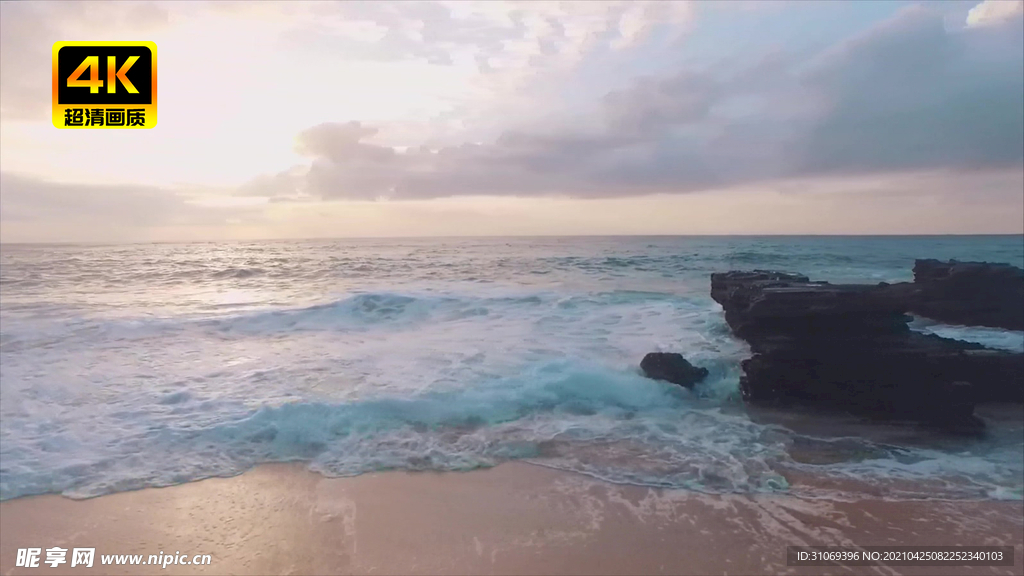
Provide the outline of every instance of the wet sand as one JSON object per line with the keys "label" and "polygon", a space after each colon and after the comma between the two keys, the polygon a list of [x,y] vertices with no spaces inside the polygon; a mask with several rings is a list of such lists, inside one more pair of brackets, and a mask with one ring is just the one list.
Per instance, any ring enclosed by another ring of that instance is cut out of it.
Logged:
{"label": "wet sand", "polygon": [[[296,464],[264,465],[234,478],[216,478],[165,488],[148,489],[77,501],[53,495],[22,498],[0,504],[0,574],[743,574],[1024,574],[1024,502],[924,501],[889,502],[876,498],[847,502],[805,499],[782,495],[708,495],[616,485],[524,463],[508,463],[492,469],[465,473],[389,472],[328,480]],[[1015,545],[1014,567],[786,567],[785,554],[788,545]],[[18,547],[96,547],[94,567],[22,568],[14,566]],[[161,553],[212,554],[212,564],[204,566],[100,566],[100,554],[157,554]]]}

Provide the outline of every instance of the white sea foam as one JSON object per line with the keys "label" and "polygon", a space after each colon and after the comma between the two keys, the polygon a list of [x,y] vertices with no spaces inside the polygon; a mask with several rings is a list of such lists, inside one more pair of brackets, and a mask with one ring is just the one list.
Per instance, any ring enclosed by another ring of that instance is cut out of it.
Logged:
{"label": "white sea foam", "polygon": [[912,329],[922,332],[937,335],[942,337],[981,344],[989,348],[1005,350],[1016,352],[1024,352],[1024,331],[1017,331],[997,328],[951,325],[939,323],[923,318],[915,318],[910,325]]}
{"label": "white sea foam", "polygon": [[[802,438],[782,426],[752,421],[736,397],[741,360],[750,354],[746,345],[732,337],[716,304],[708,298],[707,274],[731,267],[789,267],[821,279],[893,278],[905,272],[906,256],[879,254],[871,242],[839,258],[813,244],[772,245],[703,239],[694,245],[660,240],[588,240],[578,245],[559,240],[445,245],[384,243],[340,247],[329,243],[117,248],[117,254],[80,247],[74,260],[52,251],[4,257],[0,344],[0,499],[51,491],[79,497],[237,473],[263,461],[303,461],[326,475],[346,475],[391,468],[461,470],[517,458],[620,482],[718,492],[794,490],[785,478],[794,471],[874,482],[942,480],[932,497],[1021,498],[1020,419],[993,420],[991,438],[962,445],[907,445],[893,448],[865,439]],[[712,374],[692,391],[640,377],[636,367],[645,352],[677,350]],[[789,452],[813,444],[853,455],[827,465],[794,461]],[[1005,334],[983,331],[988,343],[1010,339]],[[922,497],[909,488],[896,497]]]}

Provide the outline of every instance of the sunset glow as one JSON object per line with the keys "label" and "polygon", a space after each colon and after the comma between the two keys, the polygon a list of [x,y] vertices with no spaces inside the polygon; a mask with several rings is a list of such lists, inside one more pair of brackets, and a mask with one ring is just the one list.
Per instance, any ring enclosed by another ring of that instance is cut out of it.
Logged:
{"label": "sunset glow", "polygon": [[[1024,214],[1021,129],[1021,3],[988,1],[980,4],[624,3],[224,3],[3,3],[3,121],[0,142],[3,175],[3,241],[101,240],[292,237],[341,229],[352,235],[827,233],[897,233],[909,217],[916,233],[1020,232]],[[51,44],[68,39],[153,41],[159,48],[159,126],[152,130],[55,130],[48,119]],[[46,212],[39,185],[80,197],[75,187],[91,187],[82,218]],[[127,193],[141,210],[155,197],[168,218],[140,228],[129,215],[111,221],[111,210]],[[830,22],[813,34],[798,23],[809,18]],[[351,226],[333,226],[332,218],[357,221]],[[904,93],[909,85],[932,101]],[[319,142],[303,142],[317,126]],[[625,211],[637,215],[626,224],[618,217]],[[494,216],[509,208],[516,217]]]}

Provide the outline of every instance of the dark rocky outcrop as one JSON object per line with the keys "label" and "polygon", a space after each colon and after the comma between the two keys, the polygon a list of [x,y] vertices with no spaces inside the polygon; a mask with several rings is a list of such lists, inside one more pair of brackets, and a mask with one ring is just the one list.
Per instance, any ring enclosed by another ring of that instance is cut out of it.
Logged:
{"label": "dark rocky outcrop", "polygon": [[908,327],[910,302],[892,285],[838,285],[811,281],[805,276],[766,271],[713,273],[711,296],[724,307],[726,320],[735,334],[749,343],[754,356],[744,361],[740,387],[745,399],[753,402],[798,403],[888,418],[912,419],[953,430],[969,431],[981,428],[981,422],[973,416],[974,403],[991,400],[1024,401],[1024,355],[986,349],[979,345],[913,332]]}
{"label": "dark rocky outcrop", "polygon": [[640,364],[641,371],[649,378],[671,382],[689,388],[706,378],[709,372],[706,368],[694,366],[680,354],[674,353],[655,352],[645,355]]}
{"label": "dark rocky outcrop", "polygon": [[914,283],[893,285],[890,289],[895,294],[901,294],[907,303],[908,310],[916,314],[946,323],[963,325],[995,327],[1016,330],[1024,330],[1024,270],[1011,265],[982,262],[960,262],[953,260],[946,262],[930,259],[919,259],[914,263]]}

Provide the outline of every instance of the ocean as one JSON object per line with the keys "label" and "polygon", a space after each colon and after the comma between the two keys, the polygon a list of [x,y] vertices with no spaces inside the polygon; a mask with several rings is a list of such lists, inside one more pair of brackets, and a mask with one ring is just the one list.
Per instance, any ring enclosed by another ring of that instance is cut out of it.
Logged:
{"label": "ocean", "polygon": [[[911,281],[914,258],[987,260],[1024,266],[1024,239],[1019,236],[848,237],[606,237],[379,239],[111,245],[0,245],[0,500],[50,492],[77,498],[241,473],[259,463],[298,461],[329,477],[385,470],[469,470],[515,460],[586,474],[606,481],[716,493],[786,492],[808,497],[849,498],[865,492],[892,499],[1021,499],[1024,492],[1024,418],[1020,406],[979,406],[989,425],[985,438],[948,438],[914,426],[746,407],[738,397],[740,362],[750,350],[731,334],[709,293],[711,272],[739,269],[775,269],[835,282]],[[640,376],[638,362],[650,351],[678,351],[711,374],[692,391]],[[1024,332],[940,325],[918,318],[913,328],[1012,350],[1024,350]]]}

